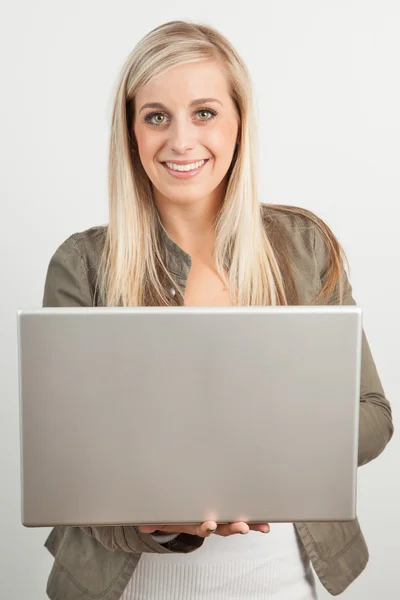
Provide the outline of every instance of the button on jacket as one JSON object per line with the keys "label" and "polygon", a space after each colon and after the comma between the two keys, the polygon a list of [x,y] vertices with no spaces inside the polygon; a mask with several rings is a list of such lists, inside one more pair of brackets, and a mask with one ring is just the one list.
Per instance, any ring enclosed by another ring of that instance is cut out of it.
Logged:
{"label": "button on jacket", "polygon": [[[141,533],[135,526],[120,526],[80,527],[58,526],[53,528],[44,545],[55,558],[47,586],[47,596],[53,600],[119,600],[133,573],[143,552],[169,553],[173,552],[192,553],[203,544],[204,538],[183,534],[161,546],[150,534]],[[95,294],[96,277],[101,251],[104,246],[107,226],[98,226],[72,235],[59,246],[50,260],[44,288],[43,307],[101,306],[102,302]],[[334,596],[343,592],[365,568],[369,557],[366,543],[358,519],[348,522],[299,522],[294,524],[316,573],[324,587]],[[299,304],[310,304],[322,285],[323,275],[326,267],[324,246],[318,228],[303,217],[281,212],[268,205],[261,205],[264,223],[271,233],[276,229],[288,242],[295,281],[300,299]],[[390,404],[385,394],[363,329],[362,340],[358,466],[365,465],[381,453],[393,435],[393,424]],[[159,220],[159,230],[163,246],[165,264],[177,285],[169,290],[172,296],[178,291],[184,295],[192,258],[170,238]],[[355,305],[350,283],[346,277],[344,304]],[[335,296],[328,303],[337,304]]]}

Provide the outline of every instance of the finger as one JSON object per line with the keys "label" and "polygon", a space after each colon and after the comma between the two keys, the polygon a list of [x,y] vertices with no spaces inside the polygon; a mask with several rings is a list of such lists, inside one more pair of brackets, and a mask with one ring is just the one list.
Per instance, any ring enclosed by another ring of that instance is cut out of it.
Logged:
{"label": "finger", "polygon": [[188,524],[183,524],[167,525],[162,527],[162,532],[175,533],[186,533],[192,535],[196,535],[202,537],[208,537],[217,530],[217,523],[214,521],[207,521],[202,523],[187,525]]}
{"label": "finger", "polygon": [[208,537],[214,533],[217,529],[217,523],[214,521],[207,521],[200,524],[192,526],[192,531],[188,531],[194,535],[197,535],[201,537]]}
{"label": "finger", "polygon": [[142,525],[138,527],[139,531],[143,533],[154,533],[156,530],[161,531],[164,533],[187,533],[193,535],[197,535],[203,537],[207,537],[213,533],[217,528],[217,523],[214,521],[207,521],[200,524],[188,525],[184,524],[152,525]]}
{"label": "finger", "polygon": [[152,533],[158,529],[163,527],[162,526],[148,525],[140,525],[142,526],[138,526],[138,530],[142,533]]}
{"label": "finger", "polygon": [[265,533],[268,533],[270,530],[270,525],[267,523],[263,523],[259,524],[249,524],[250,530],[257,531]]}
{"label": "finger", "polygon": [[235,534],[247,534],[249,531],[249,526],[244,522],[233,522],[235,523],[222,524],[218,525],[217,531],[215,533],[224,537]]}

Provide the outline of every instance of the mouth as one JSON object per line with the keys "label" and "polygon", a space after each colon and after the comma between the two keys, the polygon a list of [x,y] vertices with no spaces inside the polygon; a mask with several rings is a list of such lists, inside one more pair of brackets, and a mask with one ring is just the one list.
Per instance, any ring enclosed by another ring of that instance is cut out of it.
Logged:
{"label": "mouth", "polygon": [[168,173],[174,177],[181,179],[185,179],[190,178],[196,175],[201,172],[210,159],[202,159],[202,160],[188,164],[179,164],[167,161],[161,163]]}

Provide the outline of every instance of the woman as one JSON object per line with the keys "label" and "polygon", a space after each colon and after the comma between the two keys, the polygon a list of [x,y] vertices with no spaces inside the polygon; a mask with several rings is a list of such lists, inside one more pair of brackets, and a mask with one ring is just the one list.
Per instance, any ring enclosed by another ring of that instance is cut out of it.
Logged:
{"label": "woman", "polygon": [[[256,130],[250,79],[246,66],[228,41],[213,28],[177,20],[156,28],[140,41],[124,65],[116,93],[111,132],[109,170],[110,223],[73,234],[59,246],[49,264],[42,306],[237,305],[278,305],[324,303],[355,304],[344,266],[344,251],[328,226],[316,215],[302,208],[259,204],[256,186]],[[322,584],[333,595],[341,594],[362,571],[368,560],[368,551],[357,519],[351,522],[274,523],[269,534],[269,524],[236,523],[221,525],[211,522],[190,526],[55,527],[45,543],[55,559],[46,591],[50,598],[68,600],[114,600],[192,598],[257,598],[305,600],[316,598],[312,564]],[[358,465],[366,464],[381,453],[393,434],[390,404],[385,395],[363,331]]]}

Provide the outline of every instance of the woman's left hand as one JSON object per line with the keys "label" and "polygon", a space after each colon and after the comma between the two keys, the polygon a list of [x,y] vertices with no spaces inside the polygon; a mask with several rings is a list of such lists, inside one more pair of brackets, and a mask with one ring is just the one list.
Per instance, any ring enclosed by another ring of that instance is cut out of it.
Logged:
{"label": "woman's left hand", "polygon": [[208,521],[204,523],[196,525],[177,524],[161,525],[144,525],[138,526],[138,530],[143,533],[152,533],[156,531],[161,531],[164,533],[186,533],[203,537],[209,537],[209,535],[214,534],[226,537],[235,534],[241,533],[246,534],[251,530],[267,533],[270,531],[269,523],[248,524],[244,522],[237,522],[225,524],[218,524],[213,521]]}

